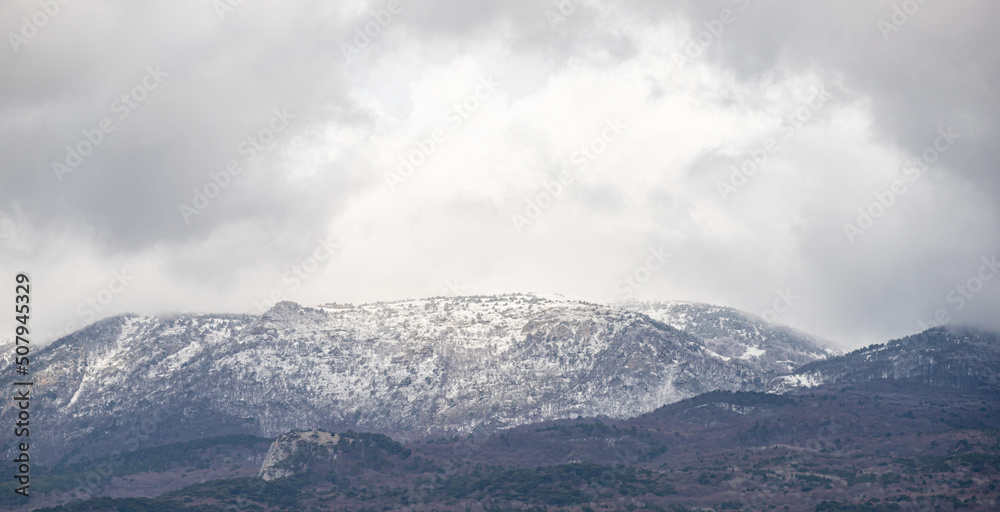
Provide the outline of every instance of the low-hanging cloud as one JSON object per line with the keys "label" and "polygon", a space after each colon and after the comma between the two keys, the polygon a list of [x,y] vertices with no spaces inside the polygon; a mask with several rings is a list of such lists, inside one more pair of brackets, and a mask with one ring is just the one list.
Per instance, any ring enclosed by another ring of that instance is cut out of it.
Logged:
{"label": "low-hanging cloud", "polygon": [[[996,327],[1000,282],[982,267],[999,252],[997,157],[997,37],[991,27],[1000,7],[985,1],[950,3],[918,0],[811,4],[759,0],[475,2],[395,0],[328,4],[311,0],[269,4],[247,2],[61,3],[7,3],[0,10],[9,47],[0,51],[0,152],[5,158],[0,185],[0,270],[28,270],[39,287],[36,328],[47,341],[100,316],[127,311],[256,311],[277,296],[306,303],[368,301],[444,294],[555,291],[599,301],[619,301],[627,278],[630,299],[690,299],[731,305],[812,331],[847,348],[911,333],[937,319]],[[105,291],[125,266],[133,277],[117,294]],[[642,272],[651,251],[671,254],[652,272]],[[622,127],[612,140],[608,122]],[[951,133],[947,150],[937,139]]]}

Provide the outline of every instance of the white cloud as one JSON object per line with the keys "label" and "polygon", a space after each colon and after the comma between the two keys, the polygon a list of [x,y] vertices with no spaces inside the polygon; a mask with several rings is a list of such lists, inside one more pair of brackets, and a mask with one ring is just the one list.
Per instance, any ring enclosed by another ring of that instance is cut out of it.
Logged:
{"label": "white cloud", "polygon": [[[802,297],[780,320],[853,346],[913,332],[981,256],[997,252],[995,156],[991,118],[998,105],[988,88],[995,37],[981,21],[995,8],[986,3],[950,8],[937,4],[885,42],[874,23],[889,4],[849,3],[819,13],[791,5],[749,4],[700,57],[678,68],[687,41],[733,2],[584,4],[555,31],[549,26],[544,5],[531,2],[410,2],[356,60],[346,63],[340,47],[381,3],[328,4],[305,1],[272,6],[245,3],[220,21],[203,3],[175,3],[147,11],[114,1],[95,11],[69,8],[22,51],[0,54],[6,74],[0,83],[0,150],[9,157],[0,188],[0,272],[28,269],[40,281],[38,326],[42,339],[79,319],[78,304],[100,292],[121,262],[134,261],[137,277],[101,314],[127,311],[248,311],[275,290],[299,302],[364,301],[435,295],[457,278],[469,293],[555,291],[601,301],[616,301],[615,282],[642,263],[649,248],[663,246],[673,257],[636,294],[645,299],[690,299],[727,304],[758,313],[768,308],[777,289],[791,288]],[[844,237],[843,226],[899,173],[903,160],[924,148],[939,126],[954,125],[967,134],[853,245]],[[110,102],[158,62],[171,74],[63,184],[54,179],[49,164],[109,110]],[[259,130],[274,108],[286,108],[297,117],[263,157],[252,163],[188,226],[176,208],[238,153],[239,143]],[[566,169],[574,178],[522,233],[510,221]],[[779,143],[762,167],[724,201],[717,186],[772,138]],[[602,133],[610,118],[627,127],[581,171],[573,155]],[[339,249],[297,285],[287,276],[317,251],[317,239],[337,239]],[[1000,287],[984,290],[957,320],[988,322],[1000,301]],[[822,86],[831,96],[791,131],[788,118],[811,99]],[[425,160],[400,182],[386,183],[404,158],[420,150]],[[482,80],[495,80],[497,90],[483,95]],[[11,4],[2,20],[24,15]],[[439,129],[442,141],[420,148]],[[960,32],[960,20],[980,20]]]}

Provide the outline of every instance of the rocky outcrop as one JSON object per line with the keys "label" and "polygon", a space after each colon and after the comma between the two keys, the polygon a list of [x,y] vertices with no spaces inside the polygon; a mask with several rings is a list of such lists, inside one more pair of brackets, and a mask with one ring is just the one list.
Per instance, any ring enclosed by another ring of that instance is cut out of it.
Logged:
{"label": "rocky outcrop", "polygon": [[[315,431],[294,432],[279,436],[271,445],[262,464],[258,477],[266,481],[289,476],[310,470],[310,463],[319,456],[337,459],[337,447],[341,440],[339,435],[323,431]],[[351,443],[353,439],[345,438],[346,442]]]}

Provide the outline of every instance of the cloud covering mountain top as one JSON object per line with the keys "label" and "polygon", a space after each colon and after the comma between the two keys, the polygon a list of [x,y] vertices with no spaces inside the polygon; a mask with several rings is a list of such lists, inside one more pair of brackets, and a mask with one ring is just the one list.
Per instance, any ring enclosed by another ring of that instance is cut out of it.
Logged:
{"label": "cloud covering mountain top", "polygon": [[40,341],[55,338],[97,318],[126,311],[257,311],[285,298],[302,303],[357,302],[450,294],[557,291],[597,301],[685,299],[723,304],[770,316],[850,348],[915,332],[931,321],[996,325],[1000,294],[994,261],[1000,249],[997,209],[998,36],[992,26],[1000,7],[990,2],[851,1],[826,4],[748,0],[700,2],[592,1],[533,2],[435,1],[240,3],[208,2],[9,3],[0,8],[9,47],[0,50],[0,155],[0,268],[5,276],[26,269],[36,284],[35,328]]}

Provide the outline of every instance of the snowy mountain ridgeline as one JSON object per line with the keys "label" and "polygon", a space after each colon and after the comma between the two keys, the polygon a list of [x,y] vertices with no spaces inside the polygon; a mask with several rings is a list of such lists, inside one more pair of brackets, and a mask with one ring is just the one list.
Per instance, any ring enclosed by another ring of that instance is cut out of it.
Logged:
{"label": "snowy mountain ridgeline", "polygon": [[[802,364],[827,357],[828,352],[812,337],[732,309],[689,303],[633,304],[617,307],[531,295],[441,298],[388,303],[307,307],[284,301],[262,315],[119,316],[99,321],[34,353],[33,450],[32,456],[47,466],[104,452],[235,433],[274,437],[296,429],[317,428],[385,433],[401,440],[430,436],[484,433],[533,422],[581,416],[634,417],[668,404],[713,390],[761,391]],[[13,424],[13,408],[3,409],[4,424]]]}
{"label": "snowy mountain ridgeline", "polygon": [[786,373],[804,363],[840,354],[840,352],[827,347],[828,341],[783,325],[770,323],[760,317],[731,308],[699,303],[681,302],[633,302],[625,306],[631,310],[645,314],[651,318],[696,336],[703,340],[707,352],[727,361],[733,358],[746,360],[765,355],[765,344],[767,357],[758,357],[758,363],[779,374]]}
{"label": "snowy mountain ridgeline", "polygon": [[773,390],[779,392],[797,388],[818,386],[824,384],[856,384],[879,380],[906,381],[934,387],[996,394],[1000,389],[1000,334],[963,327],[935,327],[917,334],[883,344],[875,344],[849,353],[841,357],[809,363],[795,370],[792,375],[779,377]]}

